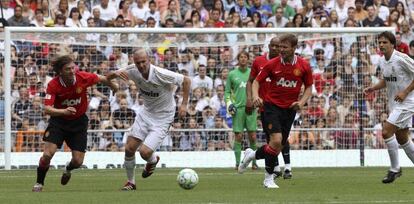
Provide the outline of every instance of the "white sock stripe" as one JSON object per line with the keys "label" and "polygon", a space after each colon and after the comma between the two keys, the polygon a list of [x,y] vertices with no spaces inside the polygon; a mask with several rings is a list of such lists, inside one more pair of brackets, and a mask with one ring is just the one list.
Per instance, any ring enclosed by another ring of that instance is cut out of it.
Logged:
{"label": "white sock stripe", "polygon": [[384,139],[384,142],[387,143],[392,142],[392,140],[396,140],[396,136],[394,134],[393,136],[387,139]]}
{"label": "white sock stripe", "polygon": [[410,138],[409,138],[407,142],[404,144],[400,146],[403,148],[408,147],[412,142]]}
{"label": "white sock stripe", "polygon": [[134,161],[135,160],[135,156],[130,157],[126,157],[125,155],[124,160],[127,161]]}

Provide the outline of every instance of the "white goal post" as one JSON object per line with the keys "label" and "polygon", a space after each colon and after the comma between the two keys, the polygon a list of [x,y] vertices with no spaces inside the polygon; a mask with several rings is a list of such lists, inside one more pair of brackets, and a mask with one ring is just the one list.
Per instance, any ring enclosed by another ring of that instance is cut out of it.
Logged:
{"label": "white goal post", "polygon": [[[257,34],[261,33],[266,34],[298,33],[319,34],[319,33],[340,34],[346,33],[359,34],[377,34],[384,31],[394,31],[394,28],[390,27],[366,28],[355,27],[349,28],[239,28],[204,28],[200,29],[192,28],[115,28],[57,28],[21,27],[6,27],[4,33],[5,39],[4,69],[3,73],[4,81],[4,97],[5,107],[4,130],[4,166],[6,170],[11,170],[12,132],[12,94],[12,84],[11,77],[7,77],[7,73],[11,73],[11,48],[12,42],[16,33],[33,34],[54,34],[65,33],[69,35],[73,35],[81,33],[100,33],[113,34],[117,33],[134,34],[142,33],[151,34],[166,34],[170,33],[183,34],[234,34],[238,33],[249,34]],[[138,47],[141,45],[134,45],[134,47]]]}

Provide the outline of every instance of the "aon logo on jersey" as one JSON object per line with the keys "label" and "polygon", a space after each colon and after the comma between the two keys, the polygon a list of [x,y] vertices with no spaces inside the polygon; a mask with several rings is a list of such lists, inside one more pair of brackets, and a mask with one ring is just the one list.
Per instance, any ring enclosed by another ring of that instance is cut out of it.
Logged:
{"label": "aon logo on jersey", "polygon": [[67,99],[62,102],[62,106],[75,106],[81,103],[81,98],[77,98],[79,99]]}
{"label": "aon logo on jersey", "polygon": [[291,80],[286,80],[282,77],[277,83],[278,86],[286,87],[291,88],[293,88],[297,86],[297,81]]}

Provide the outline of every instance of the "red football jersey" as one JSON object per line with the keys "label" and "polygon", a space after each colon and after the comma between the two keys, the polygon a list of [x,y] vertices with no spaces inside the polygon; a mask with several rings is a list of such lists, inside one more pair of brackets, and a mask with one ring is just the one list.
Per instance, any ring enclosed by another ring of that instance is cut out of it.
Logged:
{"label": "red football jersey", "polygon": [[[252,77],[256,78],[259,73],[261,72],[265,65],[269,62],[268,55],[269,54],[264,54],[264,55],[256,57],[253,61],[249,79],[251,77]],[[269,88],[271,80],[269,79],[271,78],[267,78],[266,80],[261,83],[260,84],[259,93],[259,97],[263,99],[265,102],[267,99],[266,92]],[[261,107],[259,111],[263,111],[263,107]]]}
{"label": "red football jersey", "polygon": [[256,79],[260,84],[269,77],[271,81],[269,88],[267,92],[267,101],[282,108],[288,108],[293,102],[297,101],[300,93],[302,84],[304,84],[306,88],[313,84],[312,71],[308,62],[301,57],[295,56],[292,64],[283,62],[283,60],[280,56],[271,60],[267,63],[263,69],[259,74]]}
{"label": "red football jersey", "polygon": [[64,116],[65,119],[69,120],[73,120],[78,118],[83,115],[86,111],[88,106],[87,95],[87,88],[99,82],[99,77],[95,74],[81,71],[77,71],[75,74],[76,79],[74,85],[65,85],[63,81],[60,77],[56,77],[51,80],[48,84],[46,92],[45,100],[44,104],[48,106],[52,106],[59,109],[64,109],[68,107],[74,107],[76,110],[76,114],[69,116]]}

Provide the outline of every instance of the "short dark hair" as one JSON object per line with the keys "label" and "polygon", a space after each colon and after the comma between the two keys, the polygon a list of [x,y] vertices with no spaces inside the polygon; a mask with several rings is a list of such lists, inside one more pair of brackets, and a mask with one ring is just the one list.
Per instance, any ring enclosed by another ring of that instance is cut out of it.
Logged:
{"label": "short dark hair", "polygon": [[390,41],[390,43],[394,45],[395,47],[396,45],[396,40],[395,36],[392,32],[388,31],[385,31],[383,32],[378,35],[378,39],[382,37],[385,38]]}
{"label": "short dark hair", "polygon": [[320,54],[324,54],[324,50],[320,48],[316,48],[314,51],[314,55]]}
{"label": "short dark hair", "polygon": [[58,74],[60,74],[60,73],[62,69],[64,65],[65,67],[65,65],[70,63],[74,61],[73,60],[69,55],[58,56],[54,61],[53,59],[52,63],[53,71]]}
{"label": "short dark hair", "polygon": [[237,60],[239,60],[240,56],[243,55],[247,56],[248,60],[250,58],[249,53],[243,50],[239,52],[237,56]]}
{"label": "short dark hair", "polygon": [[409,47],[414,47],[414,40],[413,40],[409,43]]}
{"label": "short dark hair", "polygon": [[280,42],[287,41],[290,45],[294,47],[298,45],[298,37],[297,39],[296,35],[292,34],[284,34],[279,37]]}

